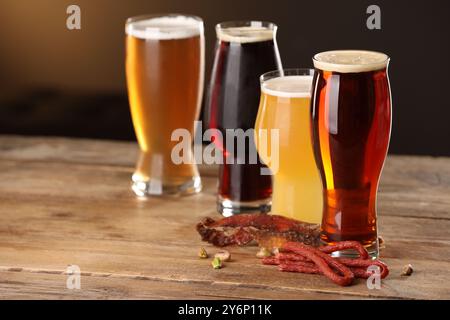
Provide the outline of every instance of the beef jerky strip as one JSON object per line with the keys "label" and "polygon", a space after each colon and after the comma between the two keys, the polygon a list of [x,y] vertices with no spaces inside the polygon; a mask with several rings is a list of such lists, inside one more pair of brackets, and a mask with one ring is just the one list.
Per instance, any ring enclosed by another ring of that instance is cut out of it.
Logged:
{"label": "beef jerky strip", "polygon": [[197,224],[196,228],[201,237],[203,241],[206,241],[220,247],[231,245],[238,245],[240,246],[248,244],[254,240],[254,235],[246,228],[240,227],[236,228],[220,227],[211,227],[216,221],[208,217]]}
{"label": "beef jerky strip", "polygon": [[246,245],[254,241],[264,246],[277,245],[281,246],[284,243],[289,241],[300,242],[315,246],[319,246],[319,226],[315,224],[306,223],[276,215],[256,214],[241,214],[221,219],[216,221],[210,218],[203,219],[196,227],[203,240],[218,246],[237,245]]}

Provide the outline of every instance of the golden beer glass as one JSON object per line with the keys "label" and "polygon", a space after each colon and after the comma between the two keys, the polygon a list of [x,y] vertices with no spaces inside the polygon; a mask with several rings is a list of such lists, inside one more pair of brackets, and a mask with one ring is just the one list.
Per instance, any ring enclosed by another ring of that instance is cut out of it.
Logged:
{"label": "golden beer glass", "polygon": [[140,154],[135,171],[132,177],[132,188],[137,196],[172,194],[189,194],[201,191],[201,181],[192,151],[192,138],[187,155],[183,156],[189,160],[182,163],[173,162],[172,151],[178,141],[172,139],[173,131],[179,129],[189,132],[190,137],[194,137],[194,124],[199,114],[203,90],[204,72],[204,39],[202,19],[194,16],[169,14],[171,15],[154,15],[129,18],[126,23],[126,72],[129,101],[134,128],[140,148]]}
{"label": "golden beer glass", "polygon": [[[272,213],[307,222],[320,224],[322,218],[323,200],[321,179],[314,159],[310,128],[311,124],[310,115],[311,83],[314,71],[309,69],[289,69],[285,70],[269,72],[261,76],[261,96],[259,109],[255,126],[255,138],[259,155],[273,173]],[[278,132],[278,137],[271,134],[273,129]]]}

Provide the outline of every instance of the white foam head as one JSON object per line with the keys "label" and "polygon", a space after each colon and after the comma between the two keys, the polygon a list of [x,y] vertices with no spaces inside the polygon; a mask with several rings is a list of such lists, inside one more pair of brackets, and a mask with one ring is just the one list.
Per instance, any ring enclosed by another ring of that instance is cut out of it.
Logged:
{"label": "white foam head", "polygon": [[238,25],[238,23],[232,23],[234,22],[219,24],[216,27],[217,38],[222,41],[230,42],[245,43],[258,42],[272,40],[276,31],[276,25],[269,23],[256,21],[252,21],[246,25]]}
{"label": "white foam head", "polygon": [[173,15],[166,16],[143,18],[132,18],[127,21],[125,29],[126,34],[142,39],[167,40],[189,38],[203,34],[203,21],[199,18],[191,16]]}
{"label": "white foam head", "polygon": [[282,76],[270,79],[263,82],[261,86],[261,91],[269,95],[281,97],[297,98],[306,97],[310,97],[311,95],[312,79],[314,78],[310,75],[289,75],[287,76]]}
{"label": "white foam head", "polygon": [[355,50],[337,50],[335,51],[327,51],[316,54],[313,59],[314,67],[321,70],[338,72],[343,73],[352,73],[365,72],[383,69],[386,68],[389,61],[389,57],[383,53],[373,51]]}

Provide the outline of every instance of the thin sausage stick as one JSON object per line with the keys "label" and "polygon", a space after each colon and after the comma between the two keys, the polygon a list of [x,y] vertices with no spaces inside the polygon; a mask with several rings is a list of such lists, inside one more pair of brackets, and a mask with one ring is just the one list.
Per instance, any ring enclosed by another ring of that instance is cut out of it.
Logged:
{"label": "thin sausage stick", "polygon": [[368,259],[369,255],[367,251],[364,246],[360,243],[356,241],[342,241],[335,244],[331,245],[324,246],[319,248],[320,251],[328,254],[332,253],[336,251],[340,251],[344,250],[353,249],[358,252],[359,255],[361,259]]}
{"label": "thin sausage stick", "polygon": [[[311,247],[309,247],[301,243],[291,242],[286,242],[282,248],[303,256],[311,260],[323,274],[327,277],[332,281],[342,286],[347,286],[351,284],[354,278],[354,276],[350,269],[334,259],[325,253]],[[334,272],[333,269],[339,272],[340,274]]]}

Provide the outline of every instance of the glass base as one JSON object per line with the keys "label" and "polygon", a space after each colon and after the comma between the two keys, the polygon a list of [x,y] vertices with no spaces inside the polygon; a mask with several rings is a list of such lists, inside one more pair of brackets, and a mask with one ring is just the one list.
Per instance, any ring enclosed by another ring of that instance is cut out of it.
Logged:
{"label": "glass base", "polygon": [[194,177],[179,185],[165,185],[160,181],[162,180],[152,179],[145,181],[140,180],[133,176],[132,181],[132,189],[135,194],[140,197],[155,196],[171,195],[180,196],[194,194],[200,192],[202,188],[201,179],[199,176]]}
{"label": "glass base", "polygon": [[217,207],[217,211],[225,217],[227,217],[239,214],[250,213],[266,213],[270,212],[271,208],[271,198],[258,200],[249,202],[234,201],[218,196]]}
{"label": "glass base", "polygon": [[[342,251],[337,251],[332,253],[331,255],[332,257],[351,258],[358,258],[359,254],[354,250],[340,250]],[[369,256],[373,259],[377,259],[379,256],[379,248],[378,241],[374,241],[372,244],[364,246],[368,252]],[[327,245],[327,243],[323,241],[322,242],[323,245]]]}

